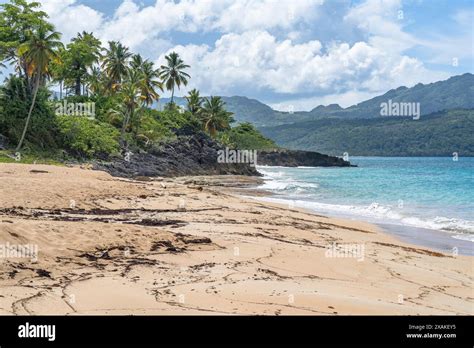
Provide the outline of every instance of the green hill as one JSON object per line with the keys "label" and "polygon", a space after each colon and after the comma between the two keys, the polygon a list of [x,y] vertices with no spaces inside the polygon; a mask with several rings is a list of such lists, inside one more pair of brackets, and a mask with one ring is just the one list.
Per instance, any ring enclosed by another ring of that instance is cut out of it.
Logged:
{"label": "green hill", "polygon": [[[363,118],[372,118],[380,116],[380,104],[390,99],[394,102],[413,102],[420,103],[421,115],[427,115],[439,111],[459,108],[466,109],[474,109],[474,74],[466,73],[462,75],[454,76],[446,80],[428,84],[418,84],[411,88],[401,87],[389,91],[384,94],[345,109],[336,104],[325,106],[320,105],[308,112],[297,111],[292,113],[277,111],[256,100],[238,96],[228,97],[221,97],[226,103],[228,110],[234,113],[235,120],[239,123],[250,122],[258,128],[315,120],[323,118],[342,118],[346,119]],[[176,102],[181,105],[186,105],[184,98],[176,98]],[[164,97],[160,102],[160,108],[170,100]]]}
{"label": "green hill", "polygon": [[[472,117],[474,106],[474,74],[467,73],[462,75],[454,76],[446,80],[428,84],[418,84],[412,88],[402,87],[388,91],[384,94],[345,109],[336,104],[325,106],[321,105],[308,112],[296,112],[292,113],[276,111],[259,101],[243,97],[223,97],[229,111],[233,112],[237,123],[249,122],[282,147],[305,150],[312,150],[339,156],[345,151],[355,155],[403,156],[432,156],[451,155],[454,151],[466,156],[474,156],[473,136],[474,128]],[[390,101],[404,103],[420,103],[421,118],[417,120],[407,117],[380,117],[381,103]],[[177,103],[185,105],[184,99],[178,98]],[[168,101],[164,99],[161,103]]]}
{"label": "green hill", "polygon": [[474,110],[451,110],[435,113],[422,117],[418,120],[402,117],[394,117],[371,119],[357,119],[347,120],[335,118],[329,118],[274,127],[266,127],[261,129],[262,133],[272,139],[276,140],[277,144],[292,149],[310,150],[340,156],[345,152],[351,155],[372,156],[452,156],[452,152],[456,152],[461,156],[474,156]]}

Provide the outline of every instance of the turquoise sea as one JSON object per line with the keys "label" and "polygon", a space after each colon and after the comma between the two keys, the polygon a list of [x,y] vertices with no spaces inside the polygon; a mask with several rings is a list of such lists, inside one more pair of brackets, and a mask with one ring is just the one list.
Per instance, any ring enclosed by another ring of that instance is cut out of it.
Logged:
{"label": "turquoise sea", "polygon": [[442,249],[454,247],[462,248],[464,253],[472,254],[474,243],[474,158],[445,158],[356,157],[352,157],[349,161],[359,167],[345,168],[316,168],[304,167],[292,168],[259,166],[258,170],[264,175],[265,183],[261,188],[271,191],[275,195],[266,199],[287,204],[290,206],[306,208],[326,215],[367,221],[377,224],[409,241]]}

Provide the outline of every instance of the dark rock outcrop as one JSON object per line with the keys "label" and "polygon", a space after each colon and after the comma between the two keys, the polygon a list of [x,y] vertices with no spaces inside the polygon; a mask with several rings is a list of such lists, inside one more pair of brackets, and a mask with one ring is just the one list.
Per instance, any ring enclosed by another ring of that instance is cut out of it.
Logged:
{"label": "dark rock outcrop", "polygon": [[249,164],[240,164],[218,163],[218,151],[222,149],[215,141],[205,134],[201,132],[197,133],[191,131],[183,130],[177,133],[178,136],[176,140],[151,149],[146,152],[139,152],[130,154],[124,158],[119,158],[109,162],[102,162],[94,164],[94,169],[103,170],[114,176],[131,178],[134,177],[153,177],[160,176],[165,177],[207,175],[249,175],[258,176],[260,175],[255,168]]}
{"label": "dark rock outcrop", "polygon": [[350,162],[344,160],[338,157],[325,155],[317,152],[296,150],[278,149],[280,150],[266,151],[258,151],[257,165],[277,166],[294,167],[302,166],[313,167],[329,167],[333,166],[340,167],[349,167],[351,166]]}
{"label": "dark rock outcrop", "polygon": [[[246,163],[218,163],[219,150],[224,150],[220,145],[206,134],[192,129],[182,129],[176,131],[177,139],[173,141],[152,148],[146,152],[142,150],[129,153],[125,156],[107,161],[96,162],[93,169],[103,170],[114,176],[130,178],[145,177],[167,177],[213,175],[231,175],[262,176],[253,165]],[[340,158],[321,154],[316,152],[289,150],[276,150],[272,151],[257,151],[257,165],[282,166],[292,167],[301,166],[329,166],[348,167],[350,163]]]}

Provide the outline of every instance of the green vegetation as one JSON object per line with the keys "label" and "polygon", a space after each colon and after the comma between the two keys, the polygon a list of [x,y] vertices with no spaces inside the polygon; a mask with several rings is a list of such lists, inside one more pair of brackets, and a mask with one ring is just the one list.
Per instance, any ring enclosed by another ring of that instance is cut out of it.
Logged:
{"label": "green vegetation", "polygon": [[64,49],[62,46],[58,53],[59,59],[55,61],[50,65],[56,80],[60,85],[60,97],[62,98],[63,83],[69,89],[73,90],[75,95],[79,96],[84,93],[87,79],[89,79],[89,72],[99,61],[101,50],[101,42],[91,33],[84,32],[78,34]]}
{"label": "green vegetation", "polygon": [[[230,129],[233,118],[220,97],[201,98],[196,88],[189,92],[185,109],[174,103],[175,91],[188,84],[190,76],[186,70],[190,68],[175,51],[165,57],[166,64],[157,69],[153,63],[132,52],[120,42],[112,41],[105,45],[91,33],[86,32],[78,33],[66,46],[60,42],[61,34],[55,31],[46,14],[39,3],[22,0],[11,0],[8,4],[0,4],[0,67],[12,64],[15,71],[0,88],[0,134],[8,139],[9,153],[2,152],[0,161],[17,161],[19,152],[22,162],[40,160],[44,161],[45,156],[58,161],[74,157],[81,160],[121,155],[129,149],[147,149],[154,145],[174,139],[179,130],[204,131],[217,140],[227,144],[232,142],[240,146],[266,146],[272,142],[262,137],[251,125]],[[151,107],[158,101],[164,88],[171,92],[171,100],[161,112]],[[81,115],[86,105],[93,105],[93,115]],[[48,88],[52,85],[59,86],[59,95],[52,96]]]}
{"label": "green vegetation", "polygon": [[222,134],[223,142],[228,144],[233,147],[240,149],[245,149],[264,150],[275,149],[279,147],[271,140],[263,136],[252,124],[248,123],[243,123]]}
{"label": "green vegetation", "polygon": [[[15,76],[11,76],[6,82],[5,85],[0,87],[0,133],[8,138],[10,144],[19,144],[25,124],[25,117],[28,113],[32,102],[32,95],[28,92],[28,88],[25,80]],[[57,128],[54,117],[52,105],[48,100],[49,93],[44,87],[40,87],[38,91],[33,114],[30,125],[34,132],[29,132],[26,137],[27,143],[23,150],[30,151],[43,151],[59,147]]]}
{"label": "green vegetation", "polygon": [[334,119],[324,119],[308,122],[302,122],[289,125],[261,129],[264,135],[274,139],[278,139],[278,144],[290,148],[316,151],[333,155],[341,155],[346,152],[353,156],[359,155],[364,156],[452,156],[452,152],[456,152],[461,156],[474,156],[474,138],[471,133],[474,128],[474,110],[453,110],[440,112],[421,117],[418,121],[405,117],[381,117],[377,119],[358,119],[352,120]]}
{"label": "green vegetation", "polygon": [[57,116],[57,122],[59,126],[59,132],[62,138],[62,142],[68,152],[79,157],[84,157],[88,158],[97,157],[105,157],[109,154],[115,154],[119,152],[119,145],[118,141],[119,133],[116,128],[106,123],[98,122],[79,116]]}
{"label": "green vegetation", "polygon": [[23,153],[18,157],[11,155],[10,151],[4,150],[0,150],[0,163],[13,163],[34,164],[34,163],[38,164],[59,165],[63,165],[62,162],[65,158],[62,153],[58,152],[44,152],[36,151],[33,153]]}

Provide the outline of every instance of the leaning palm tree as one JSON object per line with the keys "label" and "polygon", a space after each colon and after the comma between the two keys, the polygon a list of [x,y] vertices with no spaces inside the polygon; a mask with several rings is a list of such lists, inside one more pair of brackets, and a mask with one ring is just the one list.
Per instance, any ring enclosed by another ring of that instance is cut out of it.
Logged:
{"label": "leaning palm tree", "polygon": [[181,84],[186,86],[190,77],[190,75],[183,71],[191,66],[184,64],[183,60],[179,56],[176,52],[173,52],[166,56],[165,55],[166,62],[167,60],[167,65],[162,65],[160,68],[160,76],[163,80],[167,89],[171,91],[171,104],[173,104],[175,87],[180,88]]}
{"label": "leaning palm tree", "polygon": [[202,106],[203,100],[200,96],[200,94],[198,90],[194,89],[189,92],[188,96],[184,96],[187,102],[187,108],[189,112],[194,115],[198,115],[200,111]]}
{"label": "leaning palm tree", "polygon": [[226,111],[225,104],[220,97],[212,96],[209,98],[205,98],[200,114],[202,125],[204,130],[214,137],[219,131],[230,129],[230,123],[234,122],[233,113]]}
{"label": "leaning palm tree", "polygon": [[132,55],[129,51],[129,49],[118,42],[110,41],[109,43],[109,47],[106,51],[102,63],[102,67],[104,70],[109,82],[109,87],[114,91],[118,90],[122,81],[124,77],[127,73],[127,63],[129,59]]}
{"label": "leaning palm tree", "polygon": [[60,42],[61,34],[44,27],[40,27],[37,31],[28,33],[29,39],[19,47],[19,54],[24,60],[28,67],[27,72],[30,77],[34,79],[33,97],[24,128],[18,145],[16,151],[20,150],[23,144],[28,127],[36,100],[37,95],[41,81],[43,81],[50,76],[49,65],[52,60],[58,58],[58,49],[62,47],[62,43]]}

